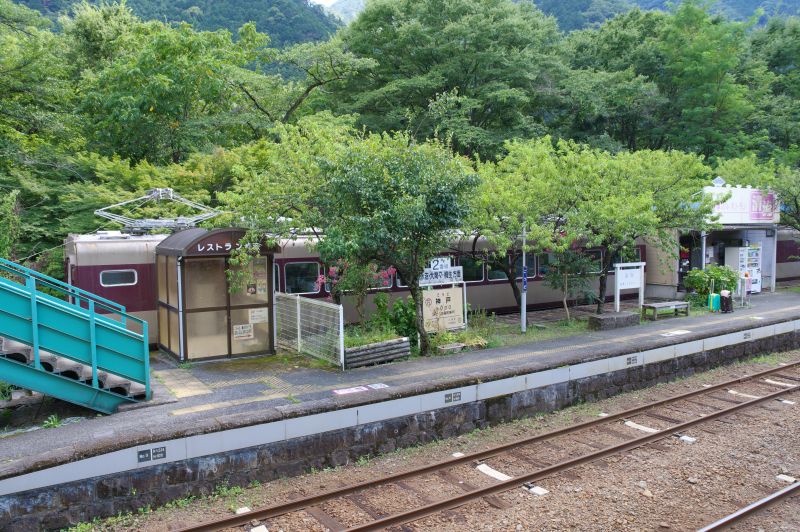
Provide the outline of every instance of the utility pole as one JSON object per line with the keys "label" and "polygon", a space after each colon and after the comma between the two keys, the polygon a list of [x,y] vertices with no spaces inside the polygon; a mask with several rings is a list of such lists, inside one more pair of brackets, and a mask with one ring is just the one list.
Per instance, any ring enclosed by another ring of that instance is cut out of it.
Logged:
{"label": "utility pole", "polygon": [[520,313],[521,317],[521,332],[526,334],[527,326],[527,281],[528,275],[526,255],[527,257],[526,249],[526,224],[523,220],[522,243],[522,266],[523,264],[522,273],[521,309]]}

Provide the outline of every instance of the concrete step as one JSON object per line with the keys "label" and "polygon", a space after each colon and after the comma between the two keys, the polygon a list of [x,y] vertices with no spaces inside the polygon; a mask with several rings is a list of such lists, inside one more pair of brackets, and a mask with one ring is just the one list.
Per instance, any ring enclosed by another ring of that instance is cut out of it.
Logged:
{"label": "concrete step", "polygon": [[[40,363],[45,371],[58,374],[71,379],[91,384],[92,378],[92,367],[40,349]],[[142,384],[133,382],[99,369],[98,374],[98,383],[100,387],[119,395],[132,397],[136,399],[146,399],[146,387]],[[30,346],[7,338],[0,337],[0,356],[28,365],[33,364],[33,351]]]}

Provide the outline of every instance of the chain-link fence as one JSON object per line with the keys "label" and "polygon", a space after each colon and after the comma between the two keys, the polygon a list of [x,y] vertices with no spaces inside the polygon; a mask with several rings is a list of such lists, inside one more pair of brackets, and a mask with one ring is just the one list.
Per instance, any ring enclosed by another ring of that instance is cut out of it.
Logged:
{"label": "chain-link fence", "polygon": [[276,346],[310,355],[340,366],[344,369],[344,318],[342,306],[314,299],[281,293],[276,293],[275,298],[276,324]]}

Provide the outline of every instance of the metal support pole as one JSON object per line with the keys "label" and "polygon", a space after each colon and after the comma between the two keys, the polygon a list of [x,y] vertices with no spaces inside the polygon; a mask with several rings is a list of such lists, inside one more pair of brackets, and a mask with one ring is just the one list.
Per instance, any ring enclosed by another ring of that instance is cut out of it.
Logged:
{"label": "metal support pole", "polygon": [[88,301],[89,308],[89,316],[90,350],[92,373],[92,387],[96,389],[99,388],[98,378],[97,357],[96,332],[95,307],[94,301],[90,300]]}
{"label": "metal support pole", "polygon": [[615,270],[614,289],[614,312],[619,314],[620,310],[620,294],[619,281],[621,269],[616,263],[614,266]]}
{"label": "metal support pole", "polygon": [[462,298],[464,313],[464,319],[465,329],[468,329],[468,310],[467,301],[466,282],[462,282]]}
{"label": "metal support pole", "polygon": [[525,246],[526,248],[526,223],[523,221],[522,242],[522,266],[523,264],[522,279],[521,304],[520,317],[521,332],[526,334],[527,326],[527,264]]}
{"label": "metal support pole", "polygon": [[301,328],[301,305],[300,296],[296,294],[296,318],[297,340],[297,351],[301,352],[302,345]]}
{"label": "metal support pole", "polygon": [[34,357],[34,367],[39,370],[42,369],[40,361],[39,342],[38,310],[36,282],[35,278],[29,276],[26,280],[26,286],[29,292],[31,300],[31,316],[32,338],[32,349]]}
{"label": "metal support pole", "polygon": [[143,353],[143,358],[145,381],[145,388],[146,400],[150,400],[152,397],[151,387],[149,371],[150,371],[149,348],[149,338],[148,323],[146,320],[142,320],[142,332],[144,344]]}

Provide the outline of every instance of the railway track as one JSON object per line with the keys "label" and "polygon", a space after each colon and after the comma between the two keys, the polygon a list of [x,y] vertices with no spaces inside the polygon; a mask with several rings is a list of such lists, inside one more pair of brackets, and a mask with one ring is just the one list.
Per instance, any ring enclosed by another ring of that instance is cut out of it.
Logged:
{"label": "railway track", "polygon": [[731,526],[785,498],[800,495],[800,482],[794,482],[794,483],[749,505],[744,507],[733,513],[723,518],[700,529],[698,532],[711,532],[726,529]]}
{"label": "railway track", "polygon": [[215,531],[246,526],[253,521],[265,522],[271,530],[277,519],[282,520],[278,528],[292,531],[291,518],[299,513],[309,516],[323,529],[357,531],[379,530],[402,525],[482,499],[494,507],[503,508],[505,504],[497,495],[522,486],[537,494],[535,482],[573,468],[667,438],[677,437],[689,442],[694,440],[685,433],[691,429],[714,433],[721,431],[726,417],[754,407],[776,410],[796,404],[784,397],[800,390],[800,361],[791,364],[693,391],[624,411],[467,455],[456,453],[449,460],[249,512],[184,528],[183,532]]}

